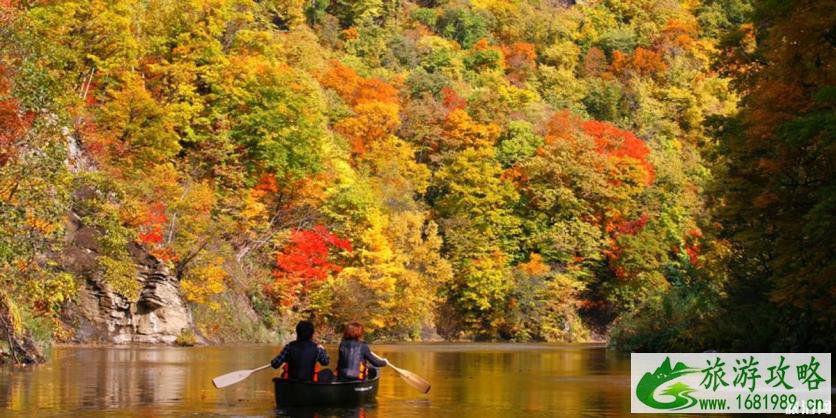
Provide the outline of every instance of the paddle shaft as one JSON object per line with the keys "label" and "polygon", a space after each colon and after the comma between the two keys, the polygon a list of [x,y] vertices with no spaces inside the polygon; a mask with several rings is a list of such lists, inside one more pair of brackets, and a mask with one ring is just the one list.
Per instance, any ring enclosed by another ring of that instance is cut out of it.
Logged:
{"label": "paddle shaft", "polygon": [[256,372],[271,367],[271,364],[266,364],[266,365],[250,370],[241,370],[229,373],[225,375],[219,376],[213,379],[213,384],[217,388],[221,388],[237,383],[246,379]]}
{"label": "paddle shaft", "polygon": [[258,368],[252,370],[252,373],[254,373],[261,370],[265,369],[272,366],[269,363],[265,365]]}
{"label": "paddle shaft", "polygon": [[[387,359],[385,359],[387,365],[399,374],[402,374],[402,369],[399,368],[394,365]],[[371,352],[371,354],[380,359],[384,359],[385,358],[373,352]]]}

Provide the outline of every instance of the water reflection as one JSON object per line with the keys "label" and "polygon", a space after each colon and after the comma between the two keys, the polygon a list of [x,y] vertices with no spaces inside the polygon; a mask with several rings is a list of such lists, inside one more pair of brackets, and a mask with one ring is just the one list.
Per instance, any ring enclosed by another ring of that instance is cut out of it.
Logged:
{"label": "water reflection", "polygon": [[276,410],[276,417],[301,418],[365,418],[373,415],[370,411],[374,412],[374,406],[366,406],[355,408],[308,408],[304,407],[280,408]]}
{"label": "water reflection", "polygon": [[[218,391],[210,384],[213,377],[233,370],[254,368],[269,360],[279,348],[275,346],[240,346],[187,348],[139,347],[84,347],[57,348],[51,363],[33,368],[0,367],[0,415],[79,416],[179,416],[191,414],[222,416],[343,417],[456,417],[623,416],[629,413],[629,357],[598,347],[580,346],[488,344],[418,344],[414,345],[375,345],[374,349],[397,365],[426,377],[434,385],[429,395],[420,394],[404,383],[391,371],[384,370],[376,402],[359,408],[344,409],[276,408],[271,379],[275,374],[265,370],[239,384]],[[327,347],[332,354],[336,347]]]}

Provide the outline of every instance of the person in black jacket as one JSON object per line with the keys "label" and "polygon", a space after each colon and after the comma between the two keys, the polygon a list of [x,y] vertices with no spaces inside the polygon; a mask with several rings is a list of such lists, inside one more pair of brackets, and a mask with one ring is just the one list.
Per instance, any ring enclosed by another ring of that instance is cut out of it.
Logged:
{"label": "person in black jacket", "polygon": [[339,347],[339,356],[337,366],[337,377],[339,381],[349,381],[364,380],[368,374],[368,367],[367,362],[376,367],[383,367],[387,365],[388,361],[373,355],[367,343],[361,340],[364,332],[363,326],[357,322],[351,322],[345,326],[344,335]]}
{"label": "person in black jacket", "polygon": [[271,361],[271,365],[275,370],[284,364],[286,365],[282,374],[283,379],[302,381],[319,381],[319,376],[317,363],[326,366],[329,364],[329,358],[327,353],[323,347],[312,341],[314,333],[314,326],[312,322],[308,321],[300,321],[296,327],[297,339],[285,345],[281,353]]}

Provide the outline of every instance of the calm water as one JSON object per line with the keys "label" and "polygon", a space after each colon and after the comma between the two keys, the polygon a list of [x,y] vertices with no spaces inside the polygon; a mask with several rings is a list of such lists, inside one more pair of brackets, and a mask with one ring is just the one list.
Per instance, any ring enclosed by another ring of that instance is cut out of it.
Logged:
{"label": "calm water", "polygon": [[[377,345],[372,348],[400,367],[408,369],[428,379],[434,386],[428,395],[418,394],[390,370],[384,370],[376,403],[351,410],[284,410],[275,408],[272,387],[273,369],[263,371],[232,387],[216,390],[210,382],[213,377],[233,370],[254,368],[268,362],[279,346],[222,346],[187,348],[157,347],[64,347],[55,349],[51,363],[33,368],[0,367],[0,416],[236,416],[385,417],[466,417],[623,416],[629,414],[629,356],[594,346],[570,345],[462,344],[422,344],[418,345]],[[335,347],[327,347],[332,354]]]}

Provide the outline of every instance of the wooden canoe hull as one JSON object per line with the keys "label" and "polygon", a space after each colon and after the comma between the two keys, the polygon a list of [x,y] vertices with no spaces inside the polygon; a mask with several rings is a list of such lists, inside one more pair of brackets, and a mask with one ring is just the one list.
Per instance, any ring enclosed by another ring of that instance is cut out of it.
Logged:
{"label": "wooden canoe hull", "polygon": [[292,382],[277,378],[273,378],[276,403],[278,407],[297,406],[352,406],[361,405],[373,401],[377,394],[379,382],[379,372],[371,367],[368,380],[358,382],[336,382],[328,384],[323,384],[299,382]]}

